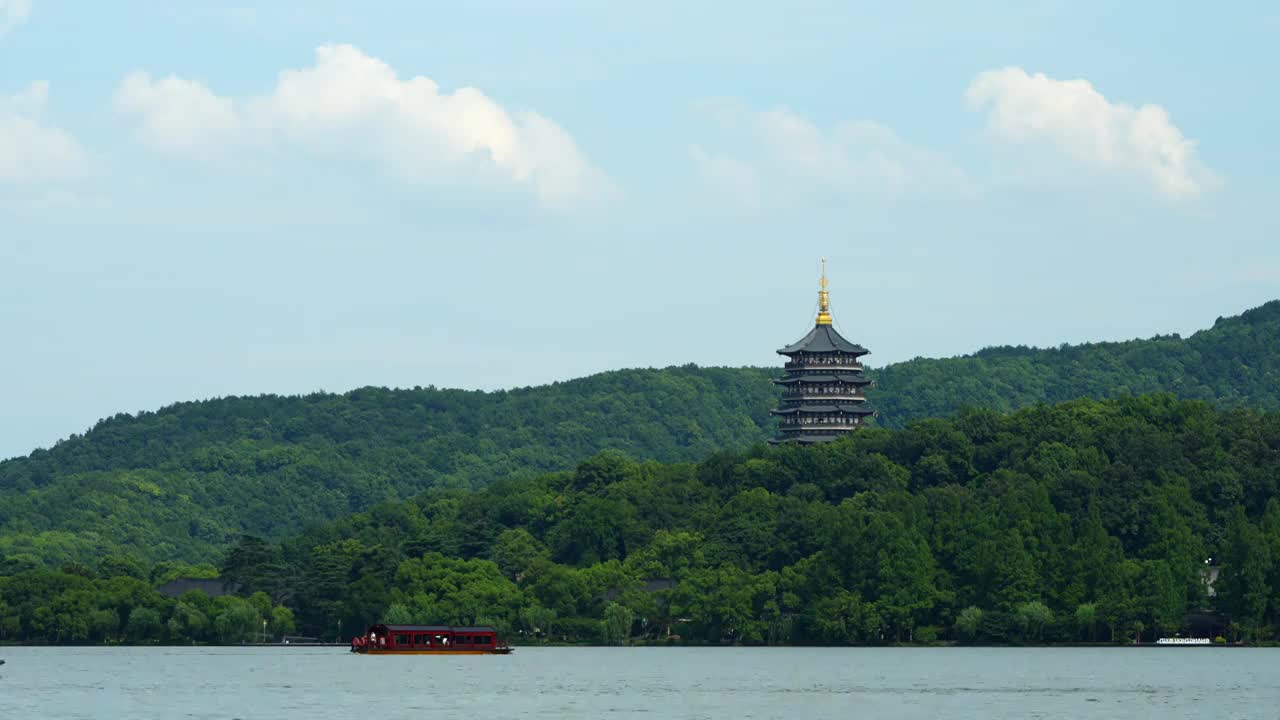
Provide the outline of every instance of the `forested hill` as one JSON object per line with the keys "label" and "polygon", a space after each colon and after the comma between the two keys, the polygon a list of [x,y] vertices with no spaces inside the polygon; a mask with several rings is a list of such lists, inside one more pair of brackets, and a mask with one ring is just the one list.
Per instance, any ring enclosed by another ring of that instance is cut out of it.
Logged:
{"label": "forested hill", "polygon": [[880,424],[898,428],[914,418],[947,415],[966,405],[1008,411],[1042,402],[1055,403],[1083,397],[1104,398],[1170,391],[1182,398],[1208,401],[1220,407],[1250,407],[1269,410],[1280,410],[1280,301],[1273,301],[1235,317],[1218,319],[1214,326],[1185,339],[1172,335],[1140,340],[1062,346],[1058,348],[1000,347],[986,349],[970,356],[942,359],[918,359],[891,365],[872,373],[878,384],[874,402],[881,411]]}
{"label": "forested hill", "polygon": [[[192,570],[161,562],[150,569],[124,557],[42,570],[11,561],[0,565],[0,639],[32,642],[237,643],[269,632],[344,639],[373,622],[493,624],[520,646],[543,638],[619,643],[635,637],[651,642],[869,644],[947,640],[982,643],[1126,642],[1183,632],[1253,641],[1280,637],[1280,414],[1213,408],[1166,394],[1107,401],[1080,400],[1005,414],[979,409],[915,423],[903,430],[872,429],[817,447],[765,446],[713,454],[699,463],[635,462],[614,451],[601,452],[566,472],[495,481],[478,490],[432,489],[409,501],[385,503],[278,543],[243,537],[220,562],[222,579],[240,583],[245,599],[188,593],[177,599],[162,597],[151,586]],[[1202,577],[1207,557],[1221,570],[1209,595]],[[1214,609],[1223,616],[1186,613]]]}
{"label": "forested hill", "polygon": [[[920,421],[901,431],[868,430],[828,445],[763,447],[714,455],[697,464],[635,463],[610,452],[590,458],[570,473],[495,483],[479,491],[430,491],[412,502],[383,505],[270,548],[248,539],[229,554],[222,571],[248,588],[290,598],[302,628],[360,627],[373,621],[472,623],[484,619],[509,629],[618,642],[633,632],[658,640],[673,631],[687,640],[707,642],[865,644],[941,639],[997,643],[1149,640],[1184,630],[1187,610],[1212,608],[1231,618],[1232,627],[1214,630],[1233,638],[1276,639],[1280,628],[1280,414],[1222,410],[1165,395],[1106,401],[1081,400],[1001,415],[989,410],[967,410],[953,418]],[[1208,598],[1201,573],[1208,557],[1222,568]]]}
{"label": "forested hill", "polygon": [[[97,558],[120,549],[150,559],[212,560],[243,531],[277,539],[315,522],[336,518],[384,500],[410,497],[430,487],[474,487],[505,477],[565,469],[602,449],[618,449],[637,459],[694,460],[720,449],[743,448],[773,433],[768,411],[778,394],[768,381],[778,370],[685,367],[656,370],[623,370],[541,387],[489,393],[429,388],[406,390],[366,388],[339,395],[319,393],[302,397],[259,396],[180,403],[155,412],[112,417],[46,451],[0,463],[0,555],[56,563]],[[1046,349],[994,348],[960,358],[912,360],[873,371],[878,383],[871,397],[885,426],[900,427],[913,419],[949,414],[966,405],[1005,410],[1084,396],[1102,398],[1163,391],[1228,407],[1280,408],[1280,300],[1218,323],[1186,340],[1174,336]]]}
{"label": "forested hill", "polygon": [[148,559],[210,560],[245,531],[273,538],[392,499],[411,497],[430,487],[476,487],[498,478],[564,469],[602,449],[618,449],[636,457],[670,460],[695,459],[722,448],[745,446],[764,438],[775,393],[766,370],[687,368],[616,371],[547,386],[492,393],[428,388],[397,390],[365,388],[338,395],[236,397],[172,405],[157,412],[116,416],[47,450],[0,464],[0,557],[24,555],[46,562],[86,561],[119,550]]}

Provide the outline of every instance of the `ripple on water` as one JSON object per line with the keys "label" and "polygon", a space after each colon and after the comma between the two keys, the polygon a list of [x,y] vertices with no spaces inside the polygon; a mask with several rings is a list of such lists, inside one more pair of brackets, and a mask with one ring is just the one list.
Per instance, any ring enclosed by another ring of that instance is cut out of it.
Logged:
{"label": "ripple on water", "polygon": [[1124,650],[1056,650],[940,649],[936,650],[804,649],[653,649],[523,648],[508,658],[353,658],[341,651],[150,648],[73,649],[13,648],[0,685],[6,717],[48,717],[103,720],[159,718],[319,720],[326,718],[370,720],[373,706],[379,720],[407,717],[521,716],[579,718],[634,716],[692,719],[787,717],[799,720],[845,717],[856,707],[859,720],[948,717],[962,720],[1043,717],[1146,718],[1154,711],[1171,717],[1204,712],[1210,700],[1217,717],[1273,719],[1280,702],[1280,650],[1216,654],[1210,663],[1202,653],[1140,655]]}

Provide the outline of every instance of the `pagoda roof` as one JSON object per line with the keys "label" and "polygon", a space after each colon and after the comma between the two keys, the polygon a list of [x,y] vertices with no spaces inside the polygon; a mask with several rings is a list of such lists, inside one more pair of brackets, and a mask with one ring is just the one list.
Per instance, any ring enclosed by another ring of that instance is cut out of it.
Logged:
{"label": "pagoda roof", "polygon": [[797,443],[802,445],[822,443],[830,442],[838,439],[851,432],[847,430],[833,430],[828,432],[814,431],[816,432],[799,432],[776,438],[769,440],[770,444],[777,445],[788,443]]}
{"label": "pagoda roof", "polygon": [[830,324],[817,324],[809,333],[795,343],[776,351],[782,355],[791,355],[803,352],[823,353],[828,352],[843,352],[858,355],[869,354],[868,350],[845,339]]}
{"label": "pagoda roof", "polygon": [[828,414],[837,412],[856,415],[871,415],[875,412],[872,408],[860,403],[842,403],[840,404],[805,404],[779,408],[771,411],[772,414],[781,415],[788,415],[802,413]]}
{"label": "pagoda roof", "polygon": [[814,383],[825,383],[840,382],[857,385],[871,385],[872,380],[858,373],[836,373],[834,374],[815,374],[795,375],[773,380],[774,383],[782,385]]}

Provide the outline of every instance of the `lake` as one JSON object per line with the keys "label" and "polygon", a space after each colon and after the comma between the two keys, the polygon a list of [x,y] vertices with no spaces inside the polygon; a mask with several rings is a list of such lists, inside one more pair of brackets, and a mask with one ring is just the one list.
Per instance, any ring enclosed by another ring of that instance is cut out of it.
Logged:
{"label": "lake", "polygon": [[1280,716],[1280,649],[1194,648],[936,648],[517,648],[512,656],[353,656],[341,648],[35,648],[0,647],[0,717],[76,719],[204,718],[293,720],[327,718],[371,720],[438,717],[651,718],[855,718],[1168,718],[1172,717],[1273,718]]}

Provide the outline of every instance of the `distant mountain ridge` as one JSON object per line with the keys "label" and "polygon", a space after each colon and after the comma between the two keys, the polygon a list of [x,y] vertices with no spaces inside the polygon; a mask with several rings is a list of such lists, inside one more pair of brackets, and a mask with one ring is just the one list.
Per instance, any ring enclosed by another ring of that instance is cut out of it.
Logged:
{"label": "distant mountain ridge", "polygon": [[1208,401],[1220,407],[1252,407],[1264,410],[1280,410],[1280,301],[1272,301],[1231,318],[1218,318],[1214,326],[1184,339],[1174,334],[1142,340],[1064,345],[1057,348],[990,347],[968,356],[943,359],[917,359],[892,365],[871,373],[877,380],[877,390],[868,396],[881,410],[881,423],[897,428],[914,418],[951,414],[961,406],[970,405],[1009,411],[1037,403],[1057,403],[1082,397],[1103,398],[1171,391],[1182,398]]}
{"label": "distant mountain ridge", "polygon": [[[209,560],[244,532],[280,539],[305,527],[438,486],[474,486],[512,475],[564,469],[602,449],[619,449],[639,459],[691,462],[721,448],[741,448],[773,435],[773,422],[768,413],[779,395],[768,380],[781,372],[776,368],[682,368],[619,370],[544,386],[493,392],[452,390],[363,388],[340,394],[239,397],[175,404],[153,412],[107,418],[86,433],[24,457],[0,462],[0,556],[58,563],[125,551],[153,559]],[[1005,410],[1084,397],[1103,398],[1165,391],[1223,406],[1280,410],[1280,301],[1273,301],[1183,339],[1176,336],[1051,348],[995,347],[957,358],[913,360],[870,371],[878,386],[868,394],[884,426],[900,427],[914,419],[950,414],[967,405]]]}

